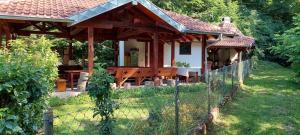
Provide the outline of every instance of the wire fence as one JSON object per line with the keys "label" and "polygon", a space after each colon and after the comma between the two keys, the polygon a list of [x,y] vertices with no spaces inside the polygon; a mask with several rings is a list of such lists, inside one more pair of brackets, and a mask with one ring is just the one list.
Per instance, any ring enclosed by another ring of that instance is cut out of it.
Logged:
{"label": "wire fence", "polygon": [[[213,109],[222,106],[234,94],[237,89],[237,85],[249,75],[252,67],[251,60],[247,60],[240,63],[233,64],[216,70],[209,71],[207,74],[208,83],[198,83],[188,84],[176,82],[176,87],[146,87],[127,90],[120,90],[114,91],[112,97],[115,102],[118,103],[118,107],[113,116],[114,120],[112,126],[113,130],[112,134],[133,135],[137,134],[154,135],[162,134],[167,135],[180,134],[192,134],[210,114]],[[73,134],[77,135],[94,134],[100,134],[99,125],[101,118],[97,117],[93,117],[93,109],[94,105],[92,101],[84,99],[84,101],[77,104],[60,106],[53,108],[53,115],[45,115],[45,135],[60,134]],[[83,100],[80,96],[77,100]]]}

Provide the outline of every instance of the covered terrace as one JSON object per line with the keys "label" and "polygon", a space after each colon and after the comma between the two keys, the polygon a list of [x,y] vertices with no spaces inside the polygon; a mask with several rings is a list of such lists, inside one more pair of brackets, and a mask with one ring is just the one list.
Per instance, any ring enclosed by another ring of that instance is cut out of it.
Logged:
{"label": "covered terrace", "polygon": [[[93,1],[87,0],[62,0],[58,2],[22,0],[23,1],[8,0],[6,1],[0,1],[0,39],[5,38],[6,43],[2,45],[2,40],[0,46],[10,48],[9,41],[20,36],[28,36],[32,34],[42,34],[53,35],[60,38],[64,38],[72,40],[84,41],[88,41],[88,64],[86,72],[92,74],[94,65],[94,44],[109,40],[113,41],[114,50],[115,66],[108,68],[108,71],[116,77],[116,82],[121,86],[128,78],[134,78],[137,85],[139,85],[147,78],[162,77],[171,78],[176,76],[176,72],[174,54],[175,42],[200,41],[205,48],[208,35],[219,35],[222,33],[228,35],[233,35],[236,33],[224,32],[218,27],[200,21],[187,16],[180,15],[176,13],[164,10],[159,8],[147,0],[97,0]],[[139,45],[147,46],[145,57],[147,58],[144,65],[126,66],[118,64],[120,62],[119,58],[121,51],[120,45],[123,41],[127,41],[133,39],[142,44]],[[164,68],[162,59],[163,55],[162,50],[163,43],[169,43],[171,46],[171,67]],[[69,44],[69,52],[66,57],[72,56],[72,43]],[[202,49],[202,56],[199,61],[205,61],[205,50]],[[202,74],[205,70],[204,62],[202,62]],[[82,72],[83,70],[77,71],[72,70],[68,72]],[[69,79],[72,85],[73,79]]]}

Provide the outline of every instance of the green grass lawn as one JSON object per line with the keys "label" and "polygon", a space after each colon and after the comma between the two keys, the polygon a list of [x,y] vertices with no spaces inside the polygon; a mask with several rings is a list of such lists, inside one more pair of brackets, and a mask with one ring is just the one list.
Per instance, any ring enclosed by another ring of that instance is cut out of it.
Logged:
{"label": "green grass lawn", "polygon": [[[175,88],[167,87],[163,88],[149,88],[129,90],[115,91],[113,93],[113,98],[119,105],[119,109],[116,110],[114,114],[115,121],[113,130],[115,135],[116,134],[174,134],[175,124],[175,102],[174,98]],[[57,117],[54,121],[54,128],[55,134],[76,134],[80,135],[87,134],[97,134],[98,132],[97,125],[100,120],[100,117],[93,118],[93,103],[87,94],[84,94],[79,96],[63,100],[56,98],[51,99],[50,103],[53,108],[55,117]],[[180,130],[181,134],[187,133],[194,128],[199,120],[207,114],[207,92],[203,83],[193,85],[180,87]],[[151,120],[148,119],[152,116]]]}
{"label": "green grass lawn", "polygon": [[291,78],[294,76],[294,72],[290,69],[284,68],[276,64],[269,62],[264,62],[260,61],[256,66],[249,79],[244,82],[243,90],[238,92],[237,97],[231,102],[225,106],[225,107],[221,112],[220,118],[216,122],[212,134],[221,135],[227,134],[238,135],[248,135],[258,134],[265,135],[274,134],[285,135],[289,134],[294,135],[300,134],[300,84],[294,83]]}

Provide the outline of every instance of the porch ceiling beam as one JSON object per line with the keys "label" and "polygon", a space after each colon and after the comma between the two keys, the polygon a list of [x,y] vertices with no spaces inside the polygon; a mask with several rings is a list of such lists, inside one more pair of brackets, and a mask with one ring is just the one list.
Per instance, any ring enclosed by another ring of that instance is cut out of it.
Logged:
{"label": "porch ceiling beam", "polygon": [[32,34],[42,34],[53,35],[57,37],[63,38],[67,38],[71,37],[66,33],[56,32],[49,32],[37,31],[23,30],[16,30],[15,33],[17,33],[19,35],[24,36],[28,36]]}
{"label": "porch ceiling beam", "polygon": [[32,23],[30,24],[39,30],[43,32],[46,32],[45,28],[38,25],[36,24],[38,23]]}
{"label": "porch ceiling beam", "polygon": [[134,23],[127,20],[128,21],[103,21],[99,22],[97,21],[87,22],[76,25],[77,28],[86,28],[90,26],[93,26],[95,28],[106,29],[119,28],[140,29],[147,30],[149,32],[161,32],[170,33],[174,33],[174,31],[169,30],[171,29],[160,28],[162,27],[157,27],[155,23],[153,24],[150,23],[146,24],[134,24]]}
{"label": "porch ceiling beam", "polygon": [[27,21],[21,20],[8,20],[0,19],[0,22],[7,23],[27,23]]}
{"label": "porch ceiling beam", "polygon": [[137,17],[141,19],[146,22],[150,22],[154,23],[155,21],[151,18],[150,18],[145,14],[144,14],[137,9],[136,7],[131,7],[133,8],[127,9],[132,16],[133,14],[133,17]]}
{"label": "porch ceiling beam", "polygon": [[145,33],[145,31],[130,31],[122,33],[121,33],[117,35],[117,39],[123,39],[133,36]]}
{"label": "porch ceiling beam", "polygon": [[72,36],[77,34],[84,30],[84,28],[77,28],[73,29],[70,33],[71,36],[72,34]]}
{"label": "porch ceiling beam", "polygon": [[192,42],[194,38],[193,36],[187,35],[184,37],[186,38],[190,41]]}
{"label": "porch ceiling beam", "polygon": [[[51,26],[52,26],[52,28],[56,28],[62,32],[63,32],[67,33],[69,30],[69,28],[65,26],[64,26],[60,23],[52,22],[54,23],[46,23]],[[49,31],[51,28],[51,27],[48,28],[50,28]]]}

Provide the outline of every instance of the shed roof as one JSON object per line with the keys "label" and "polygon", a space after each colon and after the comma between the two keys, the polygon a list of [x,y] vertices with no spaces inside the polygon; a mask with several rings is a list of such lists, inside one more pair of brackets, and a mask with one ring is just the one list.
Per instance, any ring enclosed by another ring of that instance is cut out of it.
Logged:
{"label": "shed roof", "polygon": [[211,45],[210,43],[209,48],[249,48],[253,46],[255,42],[255,40],[253,38],[245,36],[236,36],[232,38],[228,37],[225,37],[219,40],[211,41]]}

